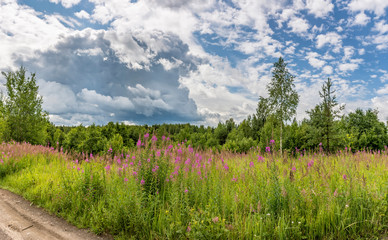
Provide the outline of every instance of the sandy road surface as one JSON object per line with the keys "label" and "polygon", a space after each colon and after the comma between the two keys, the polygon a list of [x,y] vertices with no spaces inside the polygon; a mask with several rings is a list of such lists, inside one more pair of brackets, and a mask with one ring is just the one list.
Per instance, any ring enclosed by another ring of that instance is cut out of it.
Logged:
{"label": "sandy road surface", "polygon": [[67,239],[76,240],[84,240],[88,239],[93,240],[97,240],[114,239],[109,236],[97,236],[83,229],[79,229],[71,225],[62,219],[51,215],[42,209],[30,204],[30,203],[21,197],[6,190],[0,189],[0,240],[54,240],[58,239],[63,240]]}

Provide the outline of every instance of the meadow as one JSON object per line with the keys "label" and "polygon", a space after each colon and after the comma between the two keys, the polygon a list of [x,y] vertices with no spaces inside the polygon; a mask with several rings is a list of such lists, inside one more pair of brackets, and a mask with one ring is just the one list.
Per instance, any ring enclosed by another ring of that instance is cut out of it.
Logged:
{"label": "meadow", "polygon": [[165,137],[159,139],[146,133],[137,143],[137,149],[116,155],[112,149],[101,155],[69,153],[59,149],[14,142],[0,144],[0,187],[11,190],[36,204],[82,228],[89,228],[96,233],[108,232],[118,239],[354,239],[377,238],[388,235],[388,151],[352,151],[347,148],[327,156],[318,145],[316,151],[305,151],[296,149],[294,153],[281,156],[273,151],[275,142],[271,142],[264,153],[255,148],[244,154],[225,152],[200,151],[185,143],[176,144]]}

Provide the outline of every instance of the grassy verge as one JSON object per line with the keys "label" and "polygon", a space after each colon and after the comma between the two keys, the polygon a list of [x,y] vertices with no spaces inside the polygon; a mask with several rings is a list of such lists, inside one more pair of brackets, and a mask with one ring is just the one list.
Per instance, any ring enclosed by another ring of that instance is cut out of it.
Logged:
{"label": "grassy verge", "polygon": [[254,151],[246,155],[237,155],[227,152],[219,154],[195,151],[188,145],[173,145],[169,142],[153,139],[135,151],[117,156],[71,155],[40,146],[14,143],[0,145],[0,186],[11,190],[78,226],[90,228],[97,233],[108,232],[120,239],[136,238],[149,239],[350,239],[378,237],[388,232],[388,152],[360,152],[356,153],[340,152],[334,155],[327,156],[319,152],[299,155],[295,158],[282,159],[269,153],[263,154]]}

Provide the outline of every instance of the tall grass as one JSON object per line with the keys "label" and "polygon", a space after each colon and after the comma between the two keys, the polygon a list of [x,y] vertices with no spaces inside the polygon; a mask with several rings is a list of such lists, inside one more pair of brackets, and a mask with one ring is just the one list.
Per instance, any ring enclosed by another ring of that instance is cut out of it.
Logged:
{"label": "tall grass", "polygon": [[18,143],[2,144],[0,148],[0,185],[17,193],[80,227],[87,227],[98,233],[107,232],[115,235],[117,239],[139,238],[145,239],[347,239],[380,237],[388,232],[388,151],[352,153],[344,150],[327,157],[322,151],[308,153],[303,151],[295,157],[280,157],[272,153],[269,146],[267,154],[252,150],[249,154],[217,153],[209,151],[198,151],[185,144],[174,144],[166,139],[158,140],[147,136],[138,143],[138,149],[114,157],[110,151],[102,156],[68,154],[44,147]]}

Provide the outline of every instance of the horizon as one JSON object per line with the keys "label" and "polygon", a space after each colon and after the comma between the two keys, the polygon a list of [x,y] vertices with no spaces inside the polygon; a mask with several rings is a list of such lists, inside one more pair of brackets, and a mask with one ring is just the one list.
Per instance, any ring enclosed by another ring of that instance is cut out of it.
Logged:
{"label": "horizon", "polygon": [[[50,121],[58,126],[105,125],[109,122],[117,122],[129,125],[184,124],[214,126],[231,118],[237,123],[254,113],[260,96],[268,97],[266,86],[272,77],[271,68],[279,57],[283,57],[289,70],[295,77],[294,83],[300,98],[296,117],[298,122],[309,116],[305,113],[321,101],[318,93],[327,77],[332,79],[339,104],[345,104],[345,114],[358,109],[378,109],[380,121],[386,122],[388,118],[388,42],[388,1],[373,0],[333,1],[329,0],[263,1],[245,0],[208,1],[148,0],[141,1],[65,0],[34,1],[26,0],[5,0],[0,2],[0,71],[15,71],[22,65],[30,72],[35,72],[40,94],[43,98],[43,109],[49,112]],[[4,77],[0,76],[1,89],[4,93]]]}

